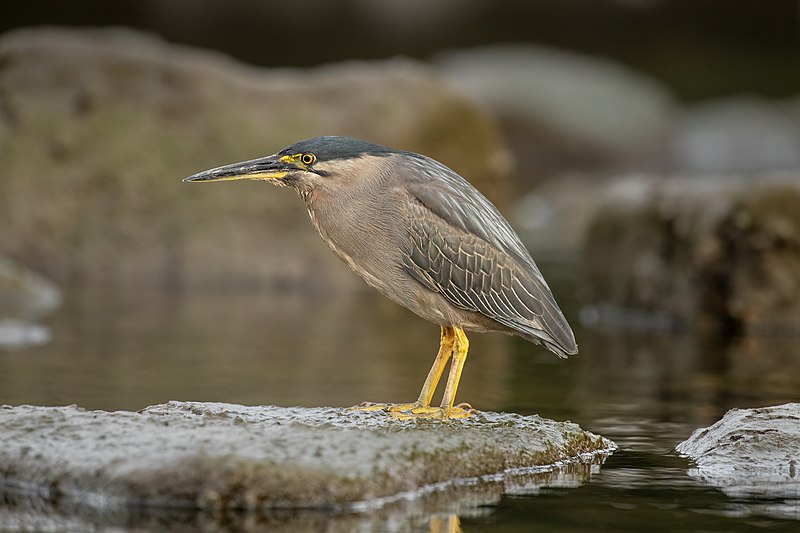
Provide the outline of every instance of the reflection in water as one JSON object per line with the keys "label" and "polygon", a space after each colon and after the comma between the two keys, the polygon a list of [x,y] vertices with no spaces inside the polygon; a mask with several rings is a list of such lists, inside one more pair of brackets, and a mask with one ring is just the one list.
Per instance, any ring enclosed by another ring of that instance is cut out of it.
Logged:
{"label": "reflection in water", "polygon": [[[432,493],[421,502],[398,502],[371,513],[292,512],[273,516],[200,516],[190,512],[125,516],[110,522],[120,526],[182,530],[351,530],[426,531],[461,523],[466,531],[494,530],[527,531],[534,524],[546,529],[583,530],[590,523],[594,529],[656,529],[680,522],[685,529],[732,529],[767,525],[772,528],[796,526],[797,521],[782,522],[758,496],[732,497],[687,474],[691,465],[672,451],[693,429],[713,423],[729,408],[768,405],[800,400],[800,344],[794,338],[761,338],[727,341],[672,334],[576,329],[581,354],[566,361],[519,339],[496,334],[471,336],[472,348],[457,399],[484,410],[505,410],[570,420],[616,441],[621,449],[597,472],[550,472],[531,484],[494,483],[471,490],[463,486],[454,496]],[[439,329],[373,293],[224,292],[173,294],[133,290],[118,292],[85,291],[68,294],[63,308],[48,321],[54,336],[50,345],[0,354],[0,404],[80,405],[89,408],[134,410],[173,399],[254,404],[341,406],[368,401],[413,401],[435,355]],[[8,520],[9,508],[31,520],[46,520],[46,514],[0,506],[0,520]],[[576,314],[565,289],[555,288],[569,318]]]}
{"label": "reflection in water", "polygon": [[460,525],[460,521],[457,515],[453,514],[451,514],[444,516],[433,516],[430,520],[430,533],[460,533],[463,531]]}
{"label": "reflection in water", "polygon": [[254,512],[244,512],[222,508],[213,511],[171,508],[118,508],[88,505],[63,497],[54,504],[44,504],[40,496],[3,492],[0,487],[0,517],[0,531],[90,530],[97,526],[143,530],[167,530],[180,533],[185,531],[252,532],[326,531],[330,532],[377,531],[461,532],[461,517],[474,520],[485,518],[487,506],[499,504],[503,494],[524,495],[539,494],[543,487],[577,487],[597,473],[602,456],[585,463],[575,462],[562,468],[487,479],[456,483],[448,490],[431,489],[420,498],[398,498],[385,505],[345,512],[322,509],[271,509]]}

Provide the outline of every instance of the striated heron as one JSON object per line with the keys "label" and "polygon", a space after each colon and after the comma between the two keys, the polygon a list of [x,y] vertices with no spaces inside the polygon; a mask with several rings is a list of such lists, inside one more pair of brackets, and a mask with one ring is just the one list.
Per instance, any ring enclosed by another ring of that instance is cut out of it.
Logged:
{"label": "striated heron", "polygon": [[[494,331],[517,335],[564,357],[578,353],[574,336],[536,264],[508,222],[480,192],[450,168],[426,156],[344,137],[328,136],[300,141],[270,156],[215,168],[188,177],[183,181],[263,180],[296,190],[305,201],[311,221],[330,248],[365,281],[388,298],[441,327],[440,348],[416,402],[404,404],[362,404],[363,409],[385,409],[399,417],[459,418],[475,412],[468,404],[454,405],[456,392],[469,347],[465,329],[481,332]],[[431,407],[431,400],[445,367],[452,360],[440,407]]]}

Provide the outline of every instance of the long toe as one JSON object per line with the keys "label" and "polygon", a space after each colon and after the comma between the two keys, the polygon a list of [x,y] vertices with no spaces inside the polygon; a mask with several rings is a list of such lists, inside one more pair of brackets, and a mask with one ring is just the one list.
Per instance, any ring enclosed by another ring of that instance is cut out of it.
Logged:
{"label": "long toe", "polygon": [[460,418],[466,418],[473,415],[477,414],[477,410],[473,408],[470,404],[466,403],[462,403],[453,407],[450,411],[449,418],[455,419]]}
{"label": "long toe", "polygon": [[390,413],[405,412],[412,412],[422,407],[418,402],[411,402],[413,403],[389,404],[387,409]]}
{"label": "long toe", "polygon": [[349,410],[370,412],[371,411],[385,410],[394,404],[380,403],[366,402],[362,402],[361,404],[348,408]]}
{"label": "long toe", "polygon": [[440,407],[422,406],[418,406],[411,410],[411,414],[415,415],[435,417],[439,415],[442,411]]}
{"label": "long toe", "polygon": [[349,408],[349,410],[370,412],[373,411],[386,411],[392,413],[407,412],[411,412],[411,411],[421,407],[418,402],[406,403],[401,403],[397,404],[393,403],[385,403],[363,402],[360,404]]}
{"label": "long toe", "polygon": [[441,407],[423,406],[419,402],[395,404],[389,403],[380,403],[364,402],[348,409],[365,412],[383,411],[400,420],[421,419],[434,419],[441,420],[466,418],[478,412],[467,403],[462,403],[449,409],[449,413],[446,407]]}
{"label": "long toe", "polygon": [[408,411],[404,411],[390,412],[389,414],[393,417],[400,420],[427,419],[443,420],[445,418],[443,409],[439,407],[419,407]]}
{"label": "long toe", "polygon": [[477,413],[477,411],[467,404],[461,404],[450,409],[448,413],[447,409],[442,407],[420,407],[407,411],[389,412],[392,416],[401,420],[420,419],[433,419],[437,420],[460,419],[466,418]]}

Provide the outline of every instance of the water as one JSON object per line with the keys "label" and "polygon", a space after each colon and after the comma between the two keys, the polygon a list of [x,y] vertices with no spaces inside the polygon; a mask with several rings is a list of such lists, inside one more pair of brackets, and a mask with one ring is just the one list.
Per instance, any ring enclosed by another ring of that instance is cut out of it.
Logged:
{"label": "water", "polygon": [[[141,529],[275,530],[290,531],[316,530],[455,531],[609,530],[800,530],[800,510],[783,500],[731,496],[689,475],[690,463],[672,450],[696,428],[712,424],[732,407],[754,407],[800,400],[800,344],[793,338],[728,340],[695,338],[690,335],[575,328],[582,354],[565,361],[523,341],[500,335],[474,335],[457,401],[468,401],[479,409],[510,411],[578,422],[582,427],[615,440],[620,448],[598,471],[580,476],[553,476],[524,490],[495,489],[493,494],[466,493],[459,498],[413,502],[378,512],[343,515],[308,511],[260,518],[200,516],[184,512],[144,514],[121,524]],[[415,398],[437,349],[438,329],[371,292],[318,294],[295,291],[172,293],[133,289],[112,291],[88,290],[69,292],[64,307],[47,321],[54,335],[50,345],[0,354],[0,404],[79,405],[91,409],[138,409],[173,399],[279,405],[344,406],[366,401],[407,401]],[[573,324],[577,315],[571,280],[550,276]]]}

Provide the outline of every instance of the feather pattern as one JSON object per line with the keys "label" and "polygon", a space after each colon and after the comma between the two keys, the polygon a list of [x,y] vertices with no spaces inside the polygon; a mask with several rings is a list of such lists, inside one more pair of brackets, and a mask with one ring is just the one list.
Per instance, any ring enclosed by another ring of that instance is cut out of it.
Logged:
{"label": "feather pattern", "polygon": [[513,330],[529,340],[539,343],[561,356],[577,353],[577,347],[571,330],[533,259],[507,221],[483,195],[452,170],[424,156],[416,156],[410,164],[413,177],[406,184],[410,212],[409,241],[403,263],[409,273],[430,290],[438,292],[457,308],[480,313]]}

